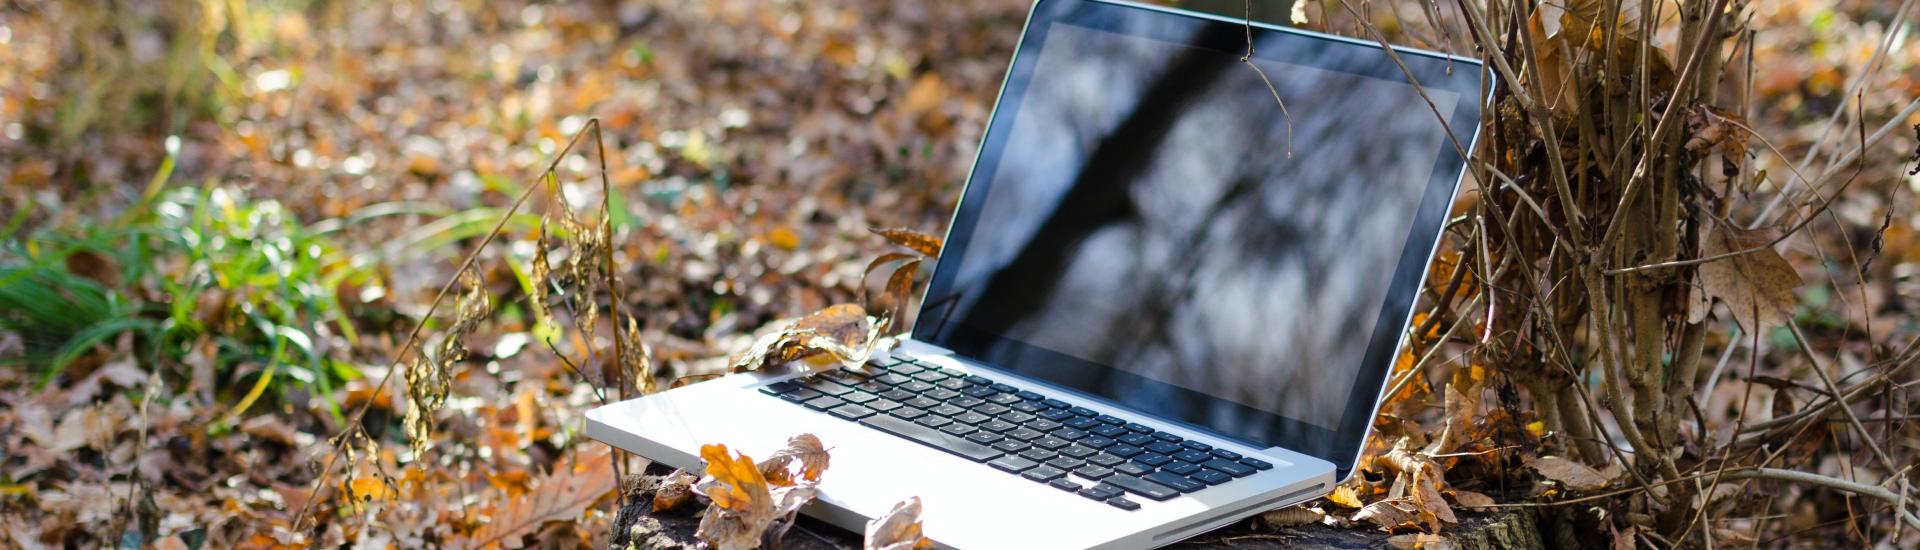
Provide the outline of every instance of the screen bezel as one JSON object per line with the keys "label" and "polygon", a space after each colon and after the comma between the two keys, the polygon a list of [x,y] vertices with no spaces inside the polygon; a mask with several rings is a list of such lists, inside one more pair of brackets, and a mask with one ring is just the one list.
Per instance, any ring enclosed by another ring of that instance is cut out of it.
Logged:
{"label": "screen bezel", "polygon": [[[1263,24],[1242,21],[1150,6],[1102,0],[1038,0],[1034,4],[948,231],[942,257],[963,258],[1025,94],[1033,79],[1038,53],[1052,24],[1061,23],[1238,54],[1244,53],[1248,32],[1257,43],[1254,59],[1326,69],[1455,92],[1459,98],[1446,125],[1455,141],[1443,142],[1394,273],[1346,407],[1335,430],[1278,415],[961,325],[942,322],[943,297],[951,294],[958,262],[939,262],[924,295],[912,338],[953,351],[957,356],[977,360],[985,349],[1011,349],[1060,367],[1036,371],[1013,369],[1017,373],[1098,398],[1108,400],[1215,434],[1260,446],[1278,446],[1332,462],[1344,479],[1357,460],[1377,404],[1456,191],[1465,174],[1461,146],[1470,151],[1479,132],[1482,101],[1488,96],[1486,68],[1477,60],[1396,47],[1394,56],[1319,56],[1329,48],[1362,48],[1383,52],[1378,44]],[[1100,392],[1064,373],[1085,372],[1090,368],[1129,384],[1147,384],[1181,398],[1138,404]],[[1224,431],[1206,423],[1199,414],[1225,406],[1237,414],[1264,414],[1272,429],[1253,434]],[[1135,18],[1152,18],[1151,24],[1136,24]]]}

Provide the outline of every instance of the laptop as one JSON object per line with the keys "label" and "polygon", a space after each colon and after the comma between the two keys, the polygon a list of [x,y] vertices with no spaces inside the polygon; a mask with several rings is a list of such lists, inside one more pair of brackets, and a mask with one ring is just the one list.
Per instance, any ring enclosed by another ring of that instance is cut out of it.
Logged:
{"label": "laptop", "polygon": [[[1106,0],[1040,0],[1034,3],[911,331],[899,346],[859,368],[789,366],[728,376],[590,410],[586,435],[670,466],[698,472],[700,445],[718,443],[763,459],[800,433],[815,434],[832,452],[816,500],[802,512],[856,532],[909,497],[920,497],[925,536],[953,548],[1144,548],[1170,544],[1264,511],[1316,498],[1352,474],[1471,150],[1489,89],[1483,65],[1474,60],[1403,48],[1390,52],[1372,43],[1153,6]],[[1256,53],[1242,63],[1250,35]]]}

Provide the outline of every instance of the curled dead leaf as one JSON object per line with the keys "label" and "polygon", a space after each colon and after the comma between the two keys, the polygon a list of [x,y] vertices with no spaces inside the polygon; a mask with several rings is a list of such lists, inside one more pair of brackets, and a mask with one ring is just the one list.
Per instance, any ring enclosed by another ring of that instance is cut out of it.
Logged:
{"label": "curled dead leaf", "polygon": [[651,504],[651,511],[655,513],[670,511],[677,509],[693,499],[693,485],[698,479],[695,475],[679,470],[675,470],[662,479]]}
{"label": "curled dead leaf", "polygon": [[1352,521],[1372,523],[1384,531],[1392,532],[1398,530],[1419,530],[1419,517],[1417,507],[1404,499],[1391,499],[1371,503],[1362,508],[1351,517]]}
{"label": "curled dead leaf", "polygon": [[792,522],[800,507],[812,500],[817,490],[810,484],[771,487],[751,457],[731,452],[725,445],[704,445],[701,454],[706,463],[706,475],[694,488],[713,502],[696,531],[696,536],[710,545],[723,550],[761,548],[769,541],[778,541]]}
{"label": "curled dead leaf", "polygon": [[1348,508],[1357,509],[1364,506],[1355,490],[1352,486],[1344,484],[1336,487],[1327,497],[1328,501],[1336,505]]}
{"label": "curled dead leaf", "polygon": [[846,364],[855,365],[863,363],[873,350],[878,339],[872,318],[866,315],[865,309],[855,304],[837,304],[805,316],[784,328],[759,337],[750,349],[730,363],[729,372],[747,372],[782,364],[819,354],[825,353]]}
{"label": "curled dead leaf", "polygon": [[[821,475],[829,464],[830,456],[819,439],[811,434],[802,434],[789,439],[786,447],[758,464],[760,471],[771,485],[792,485],[798,482],[815,483],[819,482]],[[797,472],[792,470],[791,465],[797,460],[800,467]]]}
{"label": "curled dead leaf", "polygon": [[910,249],[928,258],[938,258],[943,244],[940,238],[910,229],[900,228],[870,228],[871,232],[884,238],[890,243]]}
{"label": "curled dead leaf", "polygon": [[918,497],[912,497],[896,504],[889,512],[867,523],[863,546],[863,550],[912,550],[932,547],[932,542],[923,536],[921,522],[919,518],[922,506]]}
{"label": "curled dead leaf", "polygon": [[1324,521],[1327,515],[1323,509],[1315,507],[1299,506],[1291,506],[1262,513],[1259,517],[1260,523],[1268,528],[1279,528],[1315,524]]}
{"label": "curled dead leaf", "polygon": [[1574,491],[1588,491],[1603,488],[1609,483],[1609,479],[1599,471],[1585,465],[1566,458],[1548,456],[1529,460],[1525,464],[1547,479]]}
{"label": "curled dead leaf", "polygon": [[1391,548],[1402,550],[1418,549],[1423,550],[1450,550],[1457,547],[1449,538],[1433,534],[1416,533],[1399,535],[1388,537],[1388,543]]}

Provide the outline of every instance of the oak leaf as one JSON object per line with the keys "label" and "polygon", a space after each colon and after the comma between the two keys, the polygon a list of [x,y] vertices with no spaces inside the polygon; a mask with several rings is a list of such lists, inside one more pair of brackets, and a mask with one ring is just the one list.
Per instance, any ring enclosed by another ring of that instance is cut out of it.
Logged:
{"label": "oak leaf", "polygon": [[1747,334],[1757,334],[1765,324],[1779,325],[1789,320],[1797,304],[1794,289],[1803,283],[1796,270],[1770,245],[1773,238],[1769,230],[1751,230],[1709,222],[1701,233],[1699,247],[1702,258],[1734,253],[1740,254],[1704,263],[1698,269],[1702,289],[1709,297],[1718,299],[1726,304],[1732,317]]}
{"label": "oak leaf", "polygon": [[[758,468],[770,484],[777,486],[792,485],[796,484],[796,480],[811,483],[818,483],[822,474],[829,464],[830,456],[819,439],[811,434],[802,434],[789,439],[787,446],[758,464]],[[800,466],[796,473],[789,467],[797,460]]]}
{"label": "oak leaf", "polygon": [[914,550],[932,547],[932,542],[924,537],[920,519],[921,503],[918,497],[911,497],[905,501],[898,503],[887,513],[868,522],[865,531],[863,550]]}
{"label": "oak leaf", "polygon": [[800,507],[813,499],[816,489],[811,484],[771,487],[759,468],[750,457],[730,451],[725,445],[702,446],[701,456],[706,462],[706,476],[694,488],[712,501],[696,532],[696,536],[710,545],[723,550],[760,548],[768,541],[778,541],[791,524]]}

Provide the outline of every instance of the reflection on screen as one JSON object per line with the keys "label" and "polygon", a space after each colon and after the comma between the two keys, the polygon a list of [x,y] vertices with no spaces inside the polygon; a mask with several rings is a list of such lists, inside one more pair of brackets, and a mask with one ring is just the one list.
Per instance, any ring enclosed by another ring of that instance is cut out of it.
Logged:
{"label": "reflection on screen", "polygon": [[[954,275],[950,308],[942,320],[1327,428],[1334,427],[1344,411],[1414,215],[1446,137],[1432,110],[1409,84],[1256,59],[1286,102],[1292,128],[1260,76],[1231,54],[1054,22],[1048,32],[997,168],[992,174],[978,221]],[[1449,117],[1458,94],[1429,88],[1433,100]],[[1087,382],[1125,403],[1143,397],[1113,395],[1143,389]],[[1375,49],[1343,48],[1347,55],[1382,55]]]}

